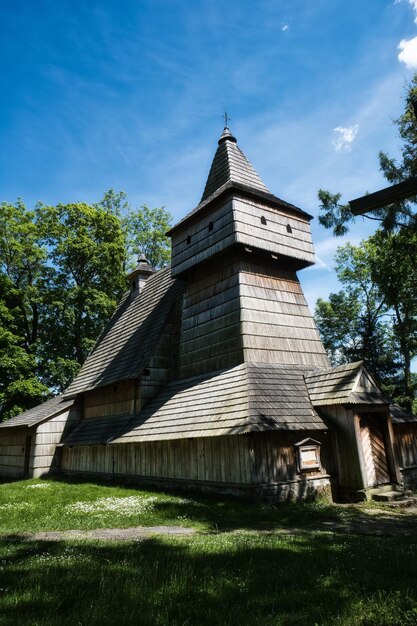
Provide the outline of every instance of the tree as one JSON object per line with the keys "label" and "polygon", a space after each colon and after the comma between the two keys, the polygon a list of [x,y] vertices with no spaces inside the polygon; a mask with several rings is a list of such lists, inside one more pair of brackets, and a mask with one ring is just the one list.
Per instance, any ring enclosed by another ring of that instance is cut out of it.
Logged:
{"label": "tree", "polygon": [[399,365],[395,356],[395,340],[391,325],[391,318],[385,296],[372,274],[373,263],[377,263],[378,248],[371,239],[361,243],[360,248],[348,244],[338,249],[336,256],[336,272],[345,289],[336,294],[331,293],[327,302],[321,299],[317,302],[315,314],[318,327],[326,350],[333,365],[359,360],[363,360],[374,374],[387,393],[397,393],[396,382]]}
{"label": "tree", "polygon": [[171,251],[170,240],[166,236],[166,232],[171,228],[172,222],[172,217],[168,211],[163,207],[157,208],[150,208],[145,204],[136,210],[131,210],[128,214],[125,227],[128,239],[128,250],[130,254],[138,254],[143,253],[151,264],[157,268],[163,267],[169,263],[171,258]]}
{"label": "tree", "polygon": [[34,213],[27,210],[22,201],[18,200],[15,204],[1,202],[0,209],[0,420],[14,415],[37,404],[49,394],[48,388],[40,382],[37,376],[37,363],[36,354],[39,334],[41,298],[40,289],[42,276],[46,266],[46,252],[39,243],[39,234],[34,219]]}
{"label": "tree", "polygon": [[125,193],[109,189],[98,204],[91,206],[84,203],[60,204],[54,207],[41,204],[29,211],[20,199],[14,204],[4,203],[0,204],[0,419],[11,416],[37,404],[53,392],[62,391],[74,377],[112,313],[126,286],[125,274],[129,256],[143,251],[153,265],[161,266],[169,260],[169,240],[164,236],[171,224],[171,217],[165,209],[150,209],[144,206],[135,211],[131,210]]}
{"label": "tree", "polygon": [[383,295],[385,302],[392,312],[393,330],[401,357],[402,379],[402,397],[398,399],[406,408],[411,409],[417,387],[411,372],[411,360],[417,356],[417,269],[416,265],[417,253],[417,232],[410,228],[403,228],[396,232],[389,232],[379,231],[370,239],[375,249],[375,253],[370,263],[371,274]]}
{"label": "tree", "polygon": [[[415,112],[417,108],[415,104],[417,100],[417,75],[415,75],[406,89],[405,107],[404,112],[395,122],[402,142],[401,154],[403,158],[398,162],[381,151],[378,156],[379,166],[385,177],[392,184],[402,182],[412,177],[417,177],[417,121]],[[394,203],[380,209],[372,211],[372,215],[367,214],[363,217],[380,222],[382,231],[389,232],[395,231],[405,227],[410,227],[417,231],[417,213],[415,209],[417,197],[412,197],[408,199]],[[319,222],[326,228],[332,229],[335,236],[343,235],[348,231],[349,223],[356,218],[351,212],[348,204],[341,203],[341,194],[320,189],[318,195],[320,202],[320,209]]]}
{"label": "tree", "polygon": [[125,252],[125,237],[118,217],[101,207],[80,203],[52,206],[38,205],[36,213],[36,222],[41,233],[42,241],[49,248],[49,264],[44,276],[43,318],[40,333],[39,357],[42,381],[60,391],[68,384],[84,361],[105,324],[113,312],[120,297],[126,287],[124,270]]}

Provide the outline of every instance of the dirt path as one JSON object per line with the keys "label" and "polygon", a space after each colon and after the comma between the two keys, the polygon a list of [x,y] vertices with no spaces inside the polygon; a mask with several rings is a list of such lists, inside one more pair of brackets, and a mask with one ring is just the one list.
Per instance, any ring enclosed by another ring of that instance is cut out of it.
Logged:
{"label": "dirt path", "polygon": [[34,533],[23,533],[18,536],[28,541],[58,541],[71,539],[75,540],[84,539],[92,540],[97,539],[115,541],[139,541],[156,534],[160,535],[179,536],[183,537],[192,535],[196,532],[194,529],[175,526],[162,526],[146,527],[141,526],[124,529],[114,528],[86,530],[49,531]]}
{"label": "dirt path", "polygon": [[[331,519],[309,524],[304,526],[276,525],[268,529],[247,528],[231,528],[220,531],[206,531],[202,534],[221,534],[225,532],[236,534],[244,533],[278,535],[299,535],[307,533],[337,533],[363,535],[382,537],[405,536],[417,536],[417,507],[409,508],[404,511],[373,508],[353,511],[346,507],[345,514],[338,519]],[[150,527],[140,526],[128,528],[110,528],[87,530],[48,531],[33,533],[20,533],[13,535],[14,539],[20,539],[24,541],[49,541],[84,540],[131,541],[140,541],[155,535],[162,535],[174,537],[191,537],[200,532],[195,529],[187,527],[160,525]],[[11,535],[0,535],[0,538],[5,538]]]}

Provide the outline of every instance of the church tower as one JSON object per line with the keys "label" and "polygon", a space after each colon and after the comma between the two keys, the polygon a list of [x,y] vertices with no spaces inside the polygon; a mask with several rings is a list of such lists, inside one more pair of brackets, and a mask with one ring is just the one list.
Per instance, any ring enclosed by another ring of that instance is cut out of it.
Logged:
{"label": "church tower", "polygon": [[329,363],[297,277],[297,271],[315,263],[310,228],[311,215],[275,196],[269,191],[237,144],[236,140],[227,126],[221,135],[201,200],[196,208],[171,229],[172,247],[172,276],[186,280],[185,300],[182,310],[179,377],[183,378],[231,367],[246,362],[326,367]]}

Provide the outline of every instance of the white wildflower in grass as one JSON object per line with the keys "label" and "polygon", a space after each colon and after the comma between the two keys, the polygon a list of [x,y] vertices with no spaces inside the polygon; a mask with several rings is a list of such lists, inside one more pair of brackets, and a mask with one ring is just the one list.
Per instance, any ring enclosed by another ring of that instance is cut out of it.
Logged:
{"label": "white wildflower in grass", "polygon": [[38,483],[34,484],[25,486],[25,489],[45,488],[49,488],[51,486],[50,483]]}
{"label": "white wildflower in grass", "polygon": [[130,496],[131,497],[118,498],[114,497],[102,498],[92,502],[77,502],[66,506],[67,510],[77,513],[114,513],[125,516],[143,514],[153,510],[158,499],[157,497],[152,497]]}
{"label": "white wildflower in grass", "polygon": [[21,510],[27,508],[31,506],[30,503],[26,502],[9,502],[11,503],[6,503],[2,505],[0,505],[0,510],[4,511]]}

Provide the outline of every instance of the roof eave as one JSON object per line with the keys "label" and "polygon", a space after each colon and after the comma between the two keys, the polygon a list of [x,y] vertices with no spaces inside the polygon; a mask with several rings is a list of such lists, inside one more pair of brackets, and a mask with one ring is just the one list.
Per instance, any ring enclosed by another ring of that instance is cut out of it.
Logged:
{"label": "roof eave", "polygon": [[228,181],[208,198],[202,202],[179,222],[168,231],[165,235],[170,236],[186,224],[196,221],[200,218],[202,213],[209,208],[211,208],[235,193],[266,202],[275,208],[288,212],[296,217],[300,217],[309,221],[313,220],[313,216],[292,204],[288,203],[272,194],[261,191],[233,181]]}

